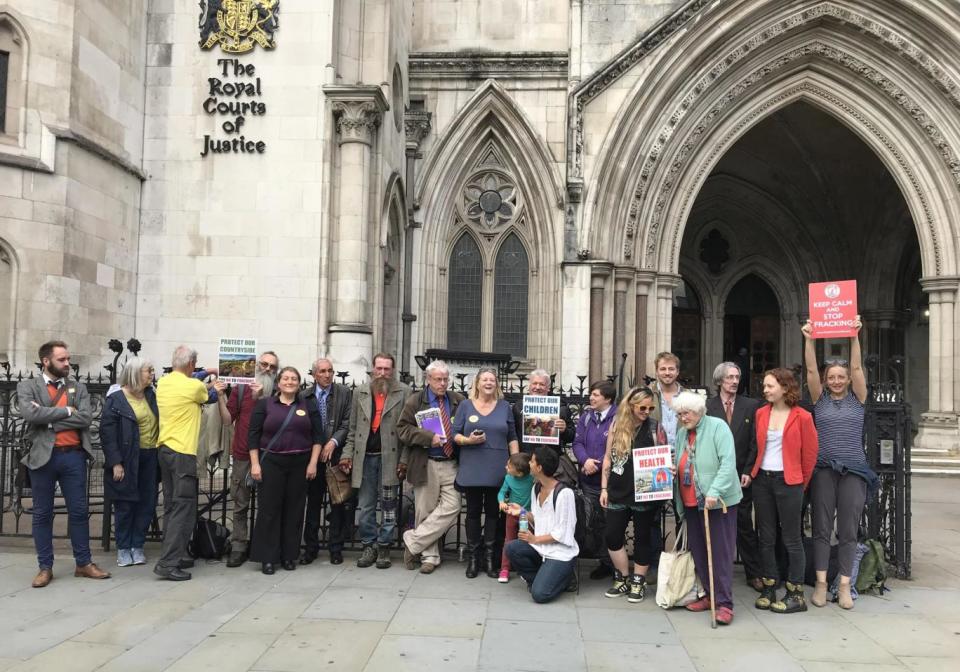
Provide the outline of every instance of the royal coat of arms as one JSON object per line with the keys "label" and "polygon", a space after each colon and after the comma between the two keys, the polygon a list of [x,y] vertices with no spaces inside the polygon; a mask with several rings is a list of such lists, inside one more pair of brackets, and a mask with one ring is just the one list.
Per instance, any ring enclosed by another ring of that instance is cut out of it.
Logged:
{"label": "royal coat of arms", "polygon": [[200,0],[201,13],[199,23],[201,48],[208,50],[219,44],[223,52],[234,54],[241,54],[251,51],[257,43],[264,49],[273,49],[275,45],[274,33],[278,28],[279,0]]}

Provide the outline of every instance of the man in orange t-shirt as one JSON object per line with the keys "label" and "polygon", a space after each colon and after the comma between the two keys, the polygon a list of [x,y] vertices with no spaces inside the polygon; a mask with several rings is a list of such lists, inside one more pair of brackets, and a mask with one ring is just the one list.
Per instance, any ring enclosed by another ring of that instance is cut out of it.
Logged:
{"label": "man in orange t-shirt", "polygon": [[53,528],[55,488],[58,482],[67,507],[71,542],[76,566],[74,576],[97,579],[109,578],[110,574],[93,563],[90,550],[87,493],[87,459],[93,459],[89,431],[92,420],[89,396],[82,382],[70,379],[70,355],[64,341],[50,341],[40,347],[38,353],[42,367],[41,376],[20,382],[17,388],[20,412],[26,424],[25,437],[30,448],[22,461],[29,469],[33,503],[32,533],[38,557],[39,571],[32,584],[36,588],[46,587],[53,578]]}

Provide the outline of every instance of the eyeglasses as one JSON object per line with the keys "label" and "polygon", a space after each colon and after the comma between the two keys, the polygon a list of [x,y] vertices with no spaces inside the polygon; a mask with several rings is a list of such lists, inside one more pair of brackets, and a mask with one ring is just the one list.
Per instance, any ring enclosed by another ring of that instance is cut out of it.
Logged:
{"label": "eyeglasses", "polygon": [[641,412],[645,412],[649,413],[654,411],[657,408],[654,406],[638,406],[634,406],[634,410]]}
{"label": "eyeglasses", "polygon": [[278,366],[274,364],[264,361],[260,361],[259,364],[260,367],[267,370],[273,370],[273,371],[277,370]]}

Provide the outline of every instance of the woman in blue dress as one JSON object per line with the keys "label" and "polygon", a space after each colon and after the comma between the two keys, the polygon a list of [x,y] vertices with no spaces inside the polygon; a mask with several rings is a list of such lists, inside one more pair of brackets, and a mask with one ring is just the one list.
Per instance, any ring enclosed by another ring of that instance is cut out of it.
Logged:
{"label": "woman in blue dress", "polygon": [[[459,447],[459,464],[456,486],[465,493],[467,503],[466,526],[468,552],[466,574],[467,578],[475,578],[482,570],[491,578],[498,578],[494,555],[499,508],[498,495],[504,476],[504,467],[510,455],[520,451],[511,406],[503,398],[496,371],[490,368],[481,368],[473,381],[468,399],[459,405],[452,424],[455,445]],[[484,518],[481,537],[481,513]]]}

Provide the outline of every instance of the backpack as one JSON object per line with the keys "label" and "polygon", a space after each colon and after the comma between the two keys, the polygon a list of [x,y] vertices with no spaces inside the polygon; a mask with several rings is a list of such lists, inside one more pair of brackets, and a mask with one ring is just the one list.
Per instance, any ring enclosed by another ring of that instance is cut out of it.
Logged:
{"label": "backpack", "polygon": [[867,548],[860,562],[858,575],[856,581],[855,586],[858,593],[864,593],[870,591],[880,595],[886,590],[885,583],[887,566],[884,549],[880,542],[874,539],[869,539],[864,542]]}
{"label": "backpack", "polygon": [[[577,520],[574,533],[575,539],[580,549],[579,557],[591,558],[598,557],[600,550],[600,541],[592,531],[598,530],[600,526],[600,513],[595,501],[585,495],[580,488],[571,488],[558,480],[552,494],[553,505],[555,509],[559,493],[565,489],[571,489],[574,495]],[[535,489],[535,494],[539,493],[540,488],[539,483]]]}
{"label": "backpack", "polygon": [[230,551],[230,532],[224,525],[200,516],[197,521],[193,535],[187,549],[189,555],[193,558],[219,560]]}

